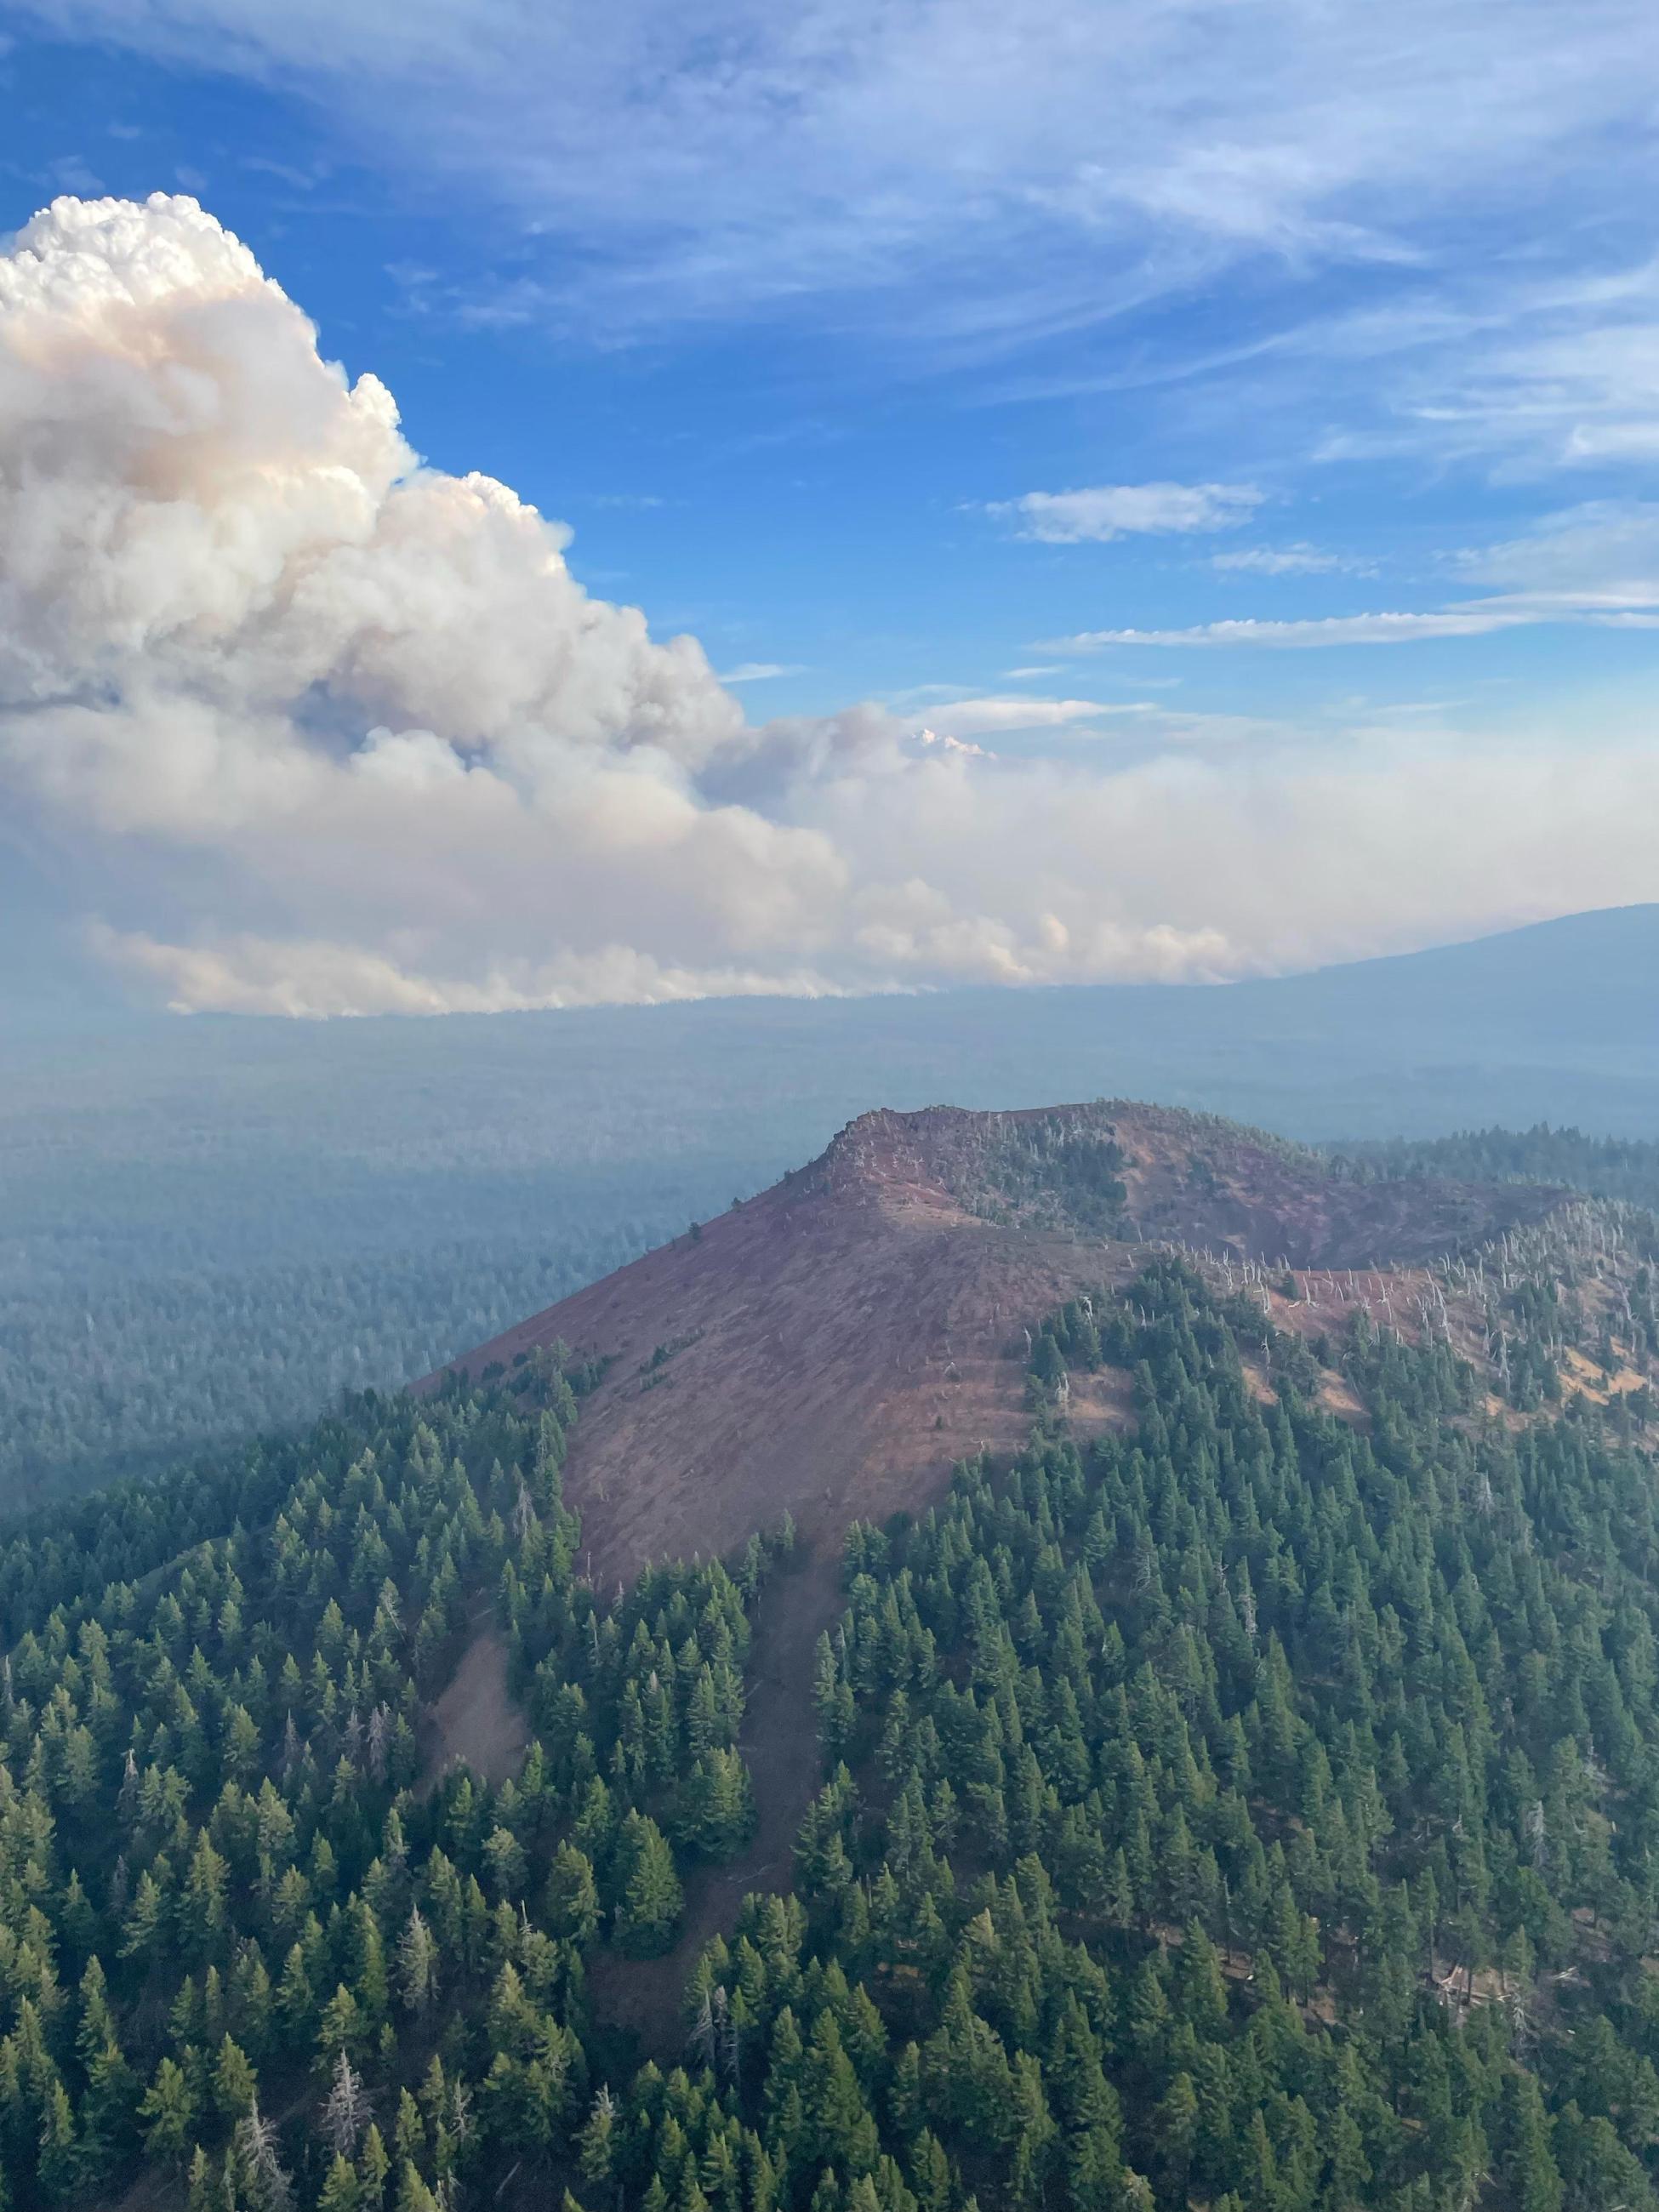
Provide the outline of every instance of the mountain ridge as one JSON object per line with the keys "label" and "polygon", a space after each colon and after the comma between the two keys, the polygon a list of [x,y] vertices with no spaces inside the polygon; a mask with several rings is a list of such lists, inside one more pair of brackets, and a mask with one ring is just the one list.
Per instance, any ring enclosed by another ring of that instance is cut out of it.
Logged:
{"label": "mountain ridge", "polygon": [[[1120,1100],[993,1114],[948,1107],[868,1112],[843,1127],[818,1158],[756,1196],[517,1325],[442,1370],[478,1380],[556,1350],[598,1370],[565,1476],[594,1574],[626,1579],[653,1558],[729,1551],[788,1511],[811,1546],[836,1539],[850,1521],[919,1510],[939,1493],[954,1462],[983,1449],[1017,1450],[1029,1426],[1023,1333],[1058,1304],[1129,1279],[1155,1245],[1201,1255],[1231,1272],[1303,1271],[1285,1309],[1304,1331],[1349,1302],[1339,1271],[1386,1271],[1403,1315],[1424,1299],[1423,1269],[1547,1221],[1570,1194],[1541,1185],[1344,1180],[1316,1153],[1217,1118]],[[1081,1428],[1124,1419],[1125,1390],[1107,1377],[1074,1403],[1071,1419]]]}

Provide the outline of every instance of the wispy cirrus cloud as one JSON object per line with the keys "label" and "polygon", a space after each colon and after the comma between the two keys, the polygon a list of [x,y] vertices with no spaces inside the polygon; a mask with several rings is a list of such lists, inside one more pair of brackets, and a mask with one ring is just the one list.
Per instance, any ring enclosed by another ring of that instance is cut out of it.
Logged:
{"label": "wispy cirrus cloud", "polygon": [[1659,459],[1659,258],[1587,258],[1569,225],[1559,265],[1541,274],[1534,264],[1551,253],[1488,258],[1406,278],[1387,300],[1357,309],[1322,310],[1274,337],[1269,373],[1297,404],[1318,408],[1325,426],[1311,448],[1316,464],[1419,460],[1487,466],[1516,481]]}
{"label": "wispy cirrus cloud", "polygon": [[1510,587],[1507,597],[1547,606],[1592,610],[1659,606],[1659,502],[1629,499],[1584,502],[1541,516],[1528,532],[1480,547],[1462,549],[1451,556],[1450,566],[1469,577]]}
{"label": "wispy cirrus cloud", "polygon": [[[18,21],[291,89],[326,118],[343,153],[397,175],[426,204],[502,216],[516,268],[477,276],[525,317],[617,334],[769,313],[844,323],[853,299],[888,333],[935,351],[1005,351],[1206,286],[1235,266],[1413,271],[1487,261],[1493,226],[1532,243],[1537,210],[1571,201],[1575,216],[1622,215],[1652,180],[1659,58],[1644,0],[1400,0],[1385,12],[1352,0],[1312,10],[1282,0],[1243,0],[1219,14],[1202,0],[1030,0],[1015,39],[994,0],[824,0],[805,12],[720,0],[689,13],[662,0],[625,0],[598,15],[452,0],[271,8],[262,0],[19,0]],[[1618,164],[1589,165],[1578,157],[1595,138],[1621,146]],[[1449,203],[1481,214],[1458,235],[1442,216]]]}
{"label": "wispy cirrus cloud", "polygon": [[1473,637],[1547,623],[1644,628],[1659,623],[1659,509],[1606,503],[1548,518],[1533,534],[1454,556],[1454,564],[1484,580],[1512,582],[1516,589],[1427,611],[1385,611],[1290,619],[1231,617],[1175,628],[1094,629],[1048,642],[1080,653],[1117,646],[1291,648],[1410,644],[1431,640]]}

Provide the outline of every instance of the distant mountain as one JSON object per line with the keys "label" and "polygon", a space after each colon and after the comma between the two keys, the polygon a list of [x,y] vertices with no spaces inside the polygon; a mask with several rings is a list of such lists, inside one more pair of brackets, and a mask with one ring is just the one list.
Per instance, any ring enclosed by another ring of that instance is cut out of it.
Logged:
{"label": "distant mountain", "polygon": [[[1580,1120],[1598,1129],[1626,1128],[1620,1114],[1642,1099],[1640,1133],[1659,1131],[1659,903],[1579,915],[1470,942],[1231,988],[1214,1031],[1308,1052],[1314,1069],[1323,1060],[1336,1081],[1345,1056],[1361,1068],[1393,1069],[1407,1085],[1389,1103],[1416,1122],[1432,1097],[1462,1095],[1459,1118]],[[1364,1133],[1378,1133],[1389,1114],[1368,1100]],[[1357,1127],[1326,1122],[1324,1133],[1362,1133]]]}

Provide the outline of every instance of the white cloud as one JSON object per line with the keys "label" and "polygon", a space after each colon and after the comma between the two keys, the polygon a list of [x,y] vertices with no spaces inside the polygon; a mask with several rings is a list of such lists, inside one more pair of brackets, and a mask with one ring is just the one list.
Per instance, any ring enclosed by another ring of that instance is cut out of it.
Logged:
{"label": "white cloud", "polygon": [[939,732],[924,726],[916,732],[917,743],[924,750],[936,749],[944,755],[955,755],[973,759],[993,759],[995,755],[970,740],[963,740],[953,734]]}
{"label": "white cloud", "polygon": [[[1451,565],[1471,577],[1514,589],[1443,610],[1282,620],[1233,617],[1174,629],[1111,629],[1082,633],[1058,641],[1074,652],[1115,646],[1294,648],[1409,643],[1434,639],[1480,635],[1547,622],[1625,627],[1649,627],[1649,611],[1659,610],[1659,502],[1589,501],[1546,518],[1523,536],[1451,556]],[[1214,556],[1213,567],[1273,572],[1334,563],[1256,559],[1247,554]]]}
{"label": "white cloud", "polygon": [[1212,532],[1233,527],[1245,520],[1265,495],[1252,485],[1212,483],[1185,484],[1165,482],[1133,485],[1107,485],[1057,493],[1034,491],[1011,501],[988,503],[987,512],[1014,520],[1020,536],[1045,543],[1108,542],[1121,535]]}
{"label": "white cloud", "polygon": [[[1647,627],[1650,611],[1659,610],[1659,503],[1609,501],[1585,503],[1544,518],[1523,536],[1450,556],[1450,565],[1469,577],[1512,589],[1443,610],[1283,620],[1231,618],[1170,629],[1120,629],[1090,631],[1059,641],[1070,650],[1097,650],[1109,646],[1312,647],[1413,642],[1439,638],[1473,636],[1547,622],[1626,627]],[[1249,553],[1213,556],[1212,567],[1273,574],[1338,564],[1321,559],[1305,563],[1287,555],[1258,558]]]}
{"label": "white cloud", "polygon": [[1054,699],[1012,696],[963,697],[931,708],[926,719],[940,722],[954,733],[977,734],[1062,726],[1108,715],[1142,712],[1140,705],[1109,703],[1086,699]]}
{"label": "white cloud", "polygon": [[[0,259],[0,800],[10,834],[48,847],[99,896],[94,941],[141,985],[176,1006],[295,1014],[442,1011],[680,998],[708,992],[804,991],[1238,975],[1649,894],[1659,821],[1659,750],[1647,726],[1567,744],[1509,729],[1492,743],[1437,729],[1331,728],[1316,739],[1243,717],[1160,716],[1144,702],[973,696],[934,708],[935,736],[876,706],[750,726],[693,639],[653,640],[641,613],[590,597],[566,566],[564,533],[495,481],[423,469],[402,440],[390,393],[322,361],[307,318],[193,201],[57,203]],[[995,759],[974,742],[992,729],[1122,729],[1125,745]],[[1493,620],[1450,616],[1359,617],[1385,626]]]}
{"label": "white cloud", "polygon": [[1111,646],[1192,647],[1242,647],[1291,648],[1413,642],[1428,639],[1483,635],[1528,623],[1539,618],[1533,611],[1501,605],[1431,612],[1383,612],[1344,617],[1291,620],[1224,619],[1179,629],[1102,629],[1078,634],[1061,641],[1072,650],[1095,650]]}
{"label": "white cloud", "polygon": [[803,665],[748,661],[720,672],[719,681],[729,687],[778,679],[806,672]]}

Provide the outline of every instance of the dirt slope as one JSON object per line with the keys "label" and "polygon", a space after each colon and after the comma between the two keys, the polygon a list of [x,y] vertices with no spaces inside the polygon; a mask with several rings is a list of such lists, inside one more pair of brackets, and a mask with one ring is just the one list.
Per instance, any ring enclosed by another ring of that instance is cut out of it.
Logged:
{"label": "dirt slope", "polygon": [[[456,1364],[471,1373],[557,1340],[611,1362],[603,1384],[585,1401],[566,1484],[581,1515],[595,1577],[627,1577],[650,1558],[728,1552],[789,1510],[809,1544],[836,1538],[849,1520],[925,1504],[965,1454],[1015,1447],[1025,1436],[1024,1329],[1065,1297],[1127,1277],[1144,1261],[1146,1242],[1163,1239],[1305,1268],[1407,1266],[1468,1247],[1550,1211],[1558,1195],[1527,1187],[1339,1183],[1315,1156],[1208,1117],[1108,1103],[1001,1115],[944,1109],[868,1114],[846,1127],[819,1159],[758,1197],[533,1317]],[[1075,1425],[1122,1418],[1121,1395],[1103,1389],[1073,1409]]]}
{"label": "dirt slope", "polygon": [[[1164,1109],[1103,1103],[1012,1115],[878,1112],[848,1125],[820,1158],[756,1199],[540,1314],[456,1364],[473,1374],[556,1342],[610,1364],[584,1404],[565,1476],[596,1579],[626,1578],[649,1558],[730,1552],[789,1510],[805,1540],[799,1570],[768,1585],[761,1600],[742,1745],[756,1793],[758,1832],[736,1863],[690,1878],[681,1940],[665,1958],[641,1963],[599,1954],[591,1990],[598,2013],[667,2063],[678,2053],[675,2001],[690,1960],[749,1890],[787,1887],[793,1835],[822,1770],[809,1695],[814,1638],[840,1612],[839,1538],[850,1519],[924,1507],[964,1455],[1017,1448],[1028,1435],[1026,1331],[1063,1298],[1130,1279],[1158,1243],[1192,1249],[1220,1288],[1261,1297],[1278,1324],[1311,1337],[1346,1328],[1358,1305],[1407,1331],[1449,1327],[1433,1265],[1547,1219],[1553,1235],[1564,1194],[1524,1187],[1337,1182],[1317,1157],[1224,1122]],[[1078,1435],[1130,1421],[1130,1378],[1107,1370],[1074,1376],[1066,1415]],[[462,1729],[501,1705],[484,1652],[446,1699]],[[1344,1418],[1364,1416],[1340,1375],[1329,1375],[1326,1401]],[[1479,1356],[1479,1319],[1455,1309],[1459,1346]]]}

